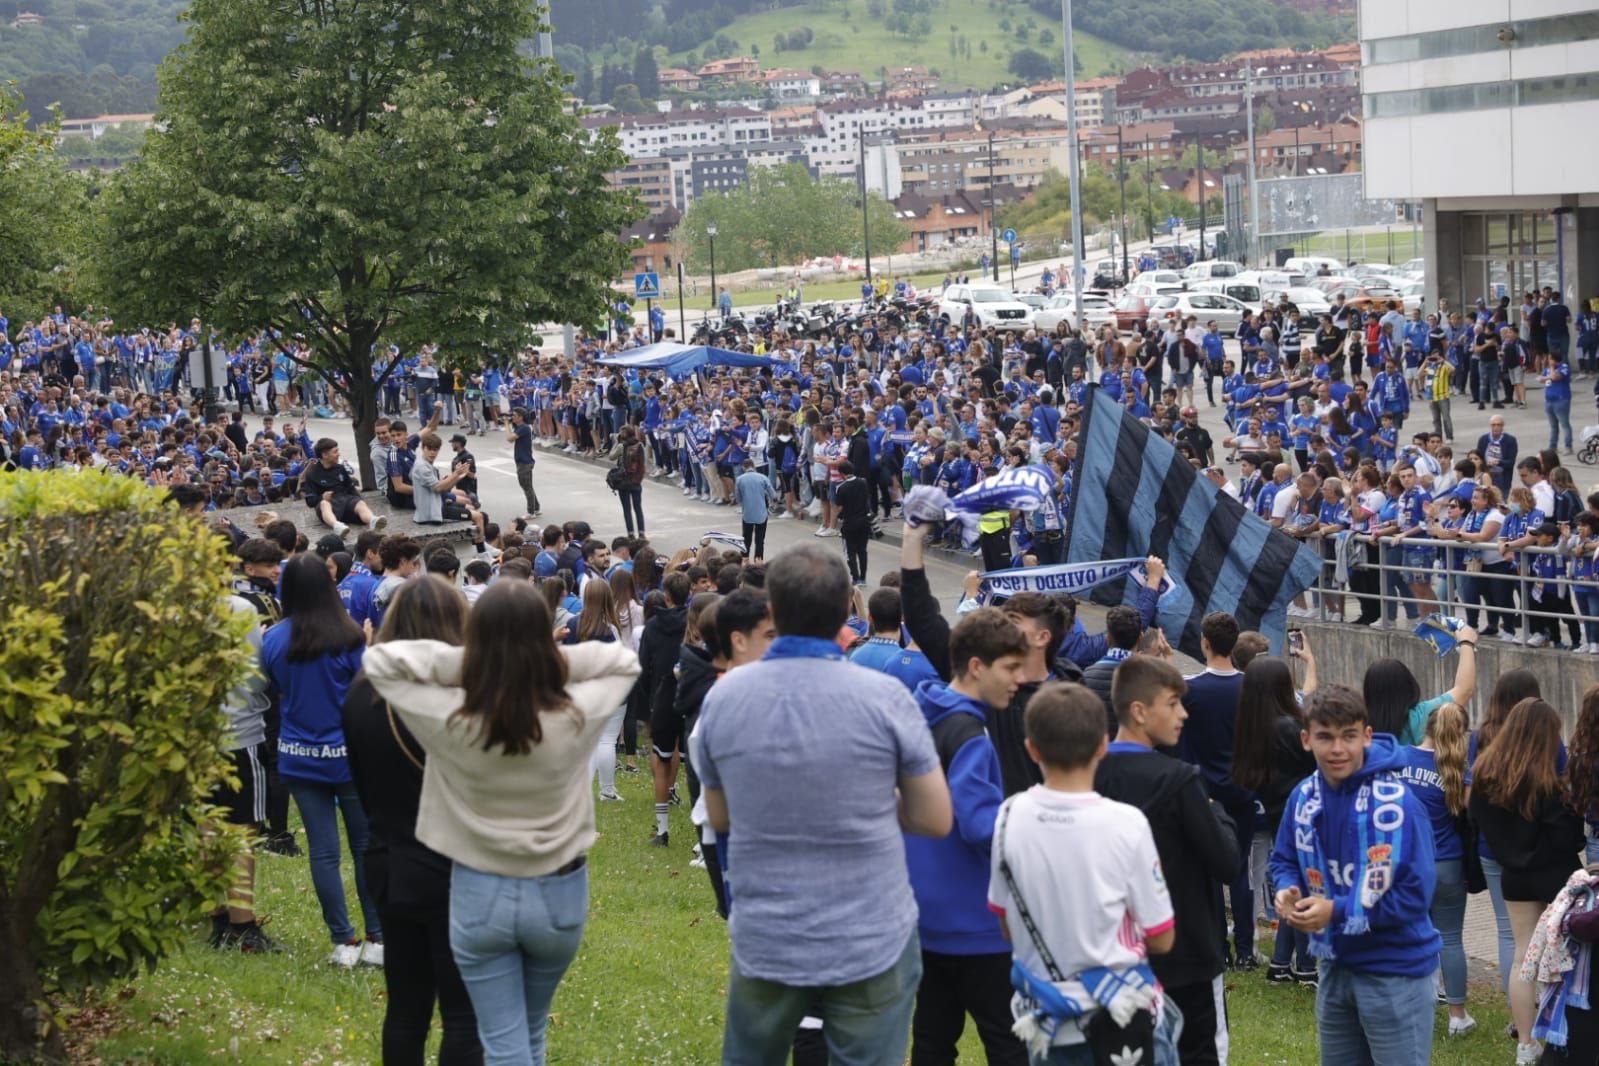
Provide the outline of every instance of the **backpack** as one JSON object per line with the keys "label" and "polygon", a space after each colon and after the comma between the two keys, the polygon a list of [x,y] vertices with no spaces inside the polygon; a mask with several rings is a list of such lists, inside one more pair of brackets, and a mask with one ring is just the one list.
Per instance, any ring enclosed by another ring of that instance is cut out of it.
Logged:
{"label": "backpack", "polygon": [[618,492],[621,488],[626,487],[628,480],[627,474],[622,462],[620,461],[607,471],[605,479],[608,487],[614,492]]}
{"label": "backpack", "polygon": [[613,408],[626,409],[629,403],[629,397],[626,388],[614,380],[607,388],[606,397],[608,402]]}

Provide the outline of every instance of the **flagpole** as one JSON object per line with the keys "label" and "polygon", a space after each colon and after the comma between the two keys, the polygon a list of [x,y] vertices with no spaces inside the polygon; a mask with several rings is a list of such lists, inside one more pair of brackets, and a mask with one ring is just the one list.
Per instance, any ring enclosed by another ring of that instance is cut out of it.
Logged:
{"label": "flagpole", "polygon": [[1082,274],[1083,234],[1080,191],[1080,170],[1077,119],[1075,99],[1074,44],[1072,22],[1072,0],[1061,0],[1063,28],[1069,167],[1071,224],[1073,255],[1072,283],[1074,328],[1080,334],[1085,326],[1082,305]]}

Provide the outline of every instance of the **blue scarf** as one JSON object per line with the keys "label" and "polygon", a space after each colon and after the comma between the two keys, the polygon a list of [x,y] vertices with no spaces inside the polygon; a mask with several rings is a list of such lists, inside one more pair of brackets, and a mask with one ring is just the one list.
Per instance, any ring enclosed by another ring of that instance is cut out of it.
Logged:
{"label": "blue scarf", "polygon": [[[1402,822],[1392,830],[1381,829],[1375,816],[1387,806],[1402,800],[1406,787],[1392,774],[1385,773],[1373,776],[1360,785],[1352,805],[1352,815],[1356,820],[1358,851],[1345,910],[1345,919],[1340,931],[1343,935],[1362,935],[1370,930],[1368,911],[1392,884],[1394,872],[1405,858],[1401,853]],[[1315,822],[1323,810],[1322,775],[1318,770],[1297,787],[1291,797],[1297,860],[1310,897],[1330,898],[1327,881],[1329,868]],[[1336,958],[1332,943],[1332,925],[1309,935],[1309,950],[1313,956],[1331,961]]]}
{"label": "blue scarf", "polygon": [[1052,474],[1043,466],[1028,466],[1005,469],[956,495],[950,502],[952,509],[975,514],[1015,510],[1030,511],[1040,508],[1054,491],[1055,480]]}

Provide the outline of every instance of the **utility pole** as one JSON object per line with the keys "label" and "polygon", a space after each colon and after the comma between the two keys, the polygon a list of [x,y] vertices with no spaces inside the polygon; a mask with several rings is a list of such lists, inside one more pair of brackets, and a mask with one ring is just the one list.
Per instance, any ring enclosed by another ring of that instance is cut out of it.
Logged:
{"label": "utility pole", "polygon": [[711,222],[706,228],[709,244],[709,254],[712,292],[711,290],[711,305],[713,310],[719,308],[714,247],[714,239],[718,231],[716,224]]}
{"label": "utility pole", "polygon": [[1120,227],[1122,250],[1122,285],[1126,285],[1129,279],[1128,222],[1125,181],[1126,183],[1126,168],[1123,153],[1123,141],[1122,128],[1118,122],[1117,129],[1117,174],[1120,193]]}
{"label": "utility pole", "polygon": [[995,283],[1000,282],[1000,277],[997,252],[998,233],[997,222],[997,198],[995,194],[994,153],[994,132],[990,128],[987,139],[988,157],[988,186],[990,214],[992,277]]}
{"label": "utility pole", "polygon": [[1206,191],[1204,174],[1203,141],[1202,137],[1196,137],[1196,178],[1198,186],[1199,204],[1199,242],[1195,261],[1203,261],[1205,257],[1206,213]]}
{"label": "utility pole", "polygon": [[859,183],[863,220],[863,241],[866,279],[868,283],[873,280],[869,228],[869,204],[866,177],[866,169],[864,147],[865,130],[863,125],[858,135],[859,161]]}
{"label": "utility pole", "polygon": [[1248,244],[1250,251],[1249,265],[1258,268],[1260,259],[1260,243],[1256,165],[1255,123],[1253,107],[1253,64],[1245,68],[1247,138],[1249,158],[1247,171],[1249,188],[1250,212],[1250,238]]}
{"label": "utility pole", "polygon": [[1061,0],[1065,83],[1067,111],[1068,151],[1070,158],[1070,206],[1073,252],[1072,279],[1074,327],[1080,334],[1083,328],[1082,283],[1083,233],[1080,186],[1079,146],[1075,97],[1074,42],[1072,22],[1072,0]]}

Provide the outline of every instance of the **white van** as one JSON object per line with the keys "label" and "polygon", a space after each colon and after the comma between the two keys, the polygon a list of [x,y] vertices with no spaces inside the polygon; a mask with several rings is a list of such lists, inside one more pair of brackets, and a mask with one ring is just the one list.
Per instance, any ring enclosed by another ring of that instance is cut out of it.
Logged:
{"label": "white van", "polygon": [[1290,257],[1283,265],[1282,269],[1290,273],[1297,273],[1309,276],[1315,276],[1321,273],[1323,267],[1331,274],[1337,275],[1344,270],[1344,264],[1335,258],[1320,256]]}
{"label": "white van", "polygon": [[1220,293],[1231,297],[1255,309],[1262,306],[1263,296],[1263,289],[1257,283],[1233,277],[1194,282],[1189,287],[1190,291],[1197,292]]}
{"label": "white van", "polygon": [[1181,275],[1183,282],[1192,289],[1195,282],[1217,279],[1233,278],[1243,270],[1240,264],[1233,261],[1212,259],[1193,263],[1182,270]]}

